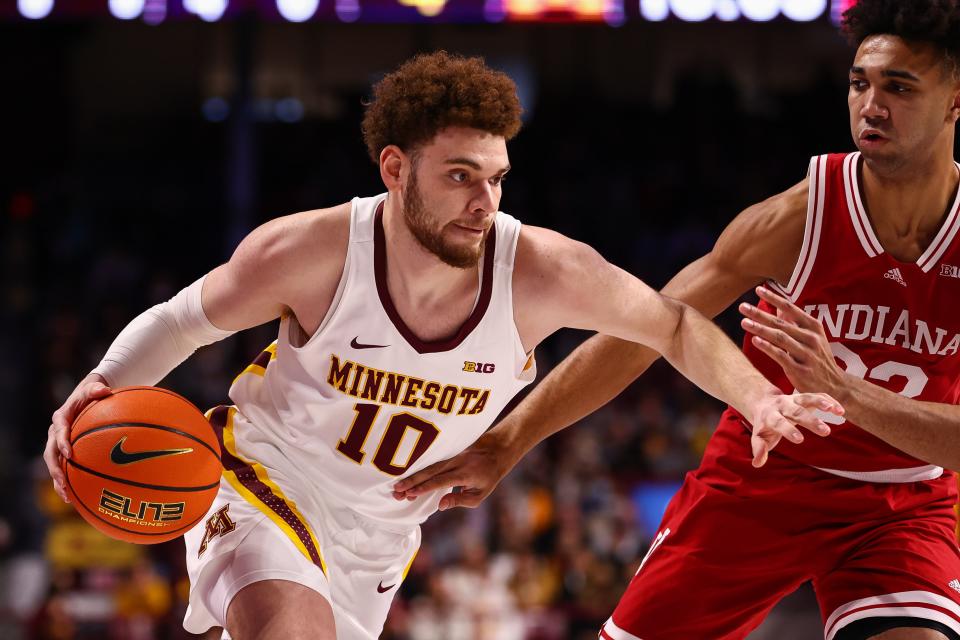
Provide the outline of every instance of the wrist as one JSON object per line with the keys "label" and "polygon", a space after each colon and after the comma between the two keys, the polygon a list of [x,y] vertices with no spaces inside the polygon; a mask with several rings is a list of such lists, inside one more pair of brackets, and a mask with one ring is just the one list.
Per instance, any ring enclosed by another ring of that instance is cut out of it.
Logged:
{"label": "wrist", "polygon": [[842,371],[832,384],[824,391],[827,393],[841,404],[845,409],[849,407],[859,395],[858,386],[865,384],[863,380],[854,377]]}
{"label": "wrist", "polygon": [[740,403],[744,406],[741,407],[734,405],[735,409],[745,416],[748,416],[751,421],[754,417],[752,414],[758,405],[769,399],[779,395],[783,395],[783,391],[765,379],[764,377],[761,383],[751,383],[745,386],[744,391],[741,395]]}
{"label": "wrist", "polygon": [[510,468],[525,455],[533,445],[529,443],[522,437],[523,431],[519,420],[511,420],[509,416],[488,431],[485,437],[489,446],[495,449],[498,461],[506,462]]}

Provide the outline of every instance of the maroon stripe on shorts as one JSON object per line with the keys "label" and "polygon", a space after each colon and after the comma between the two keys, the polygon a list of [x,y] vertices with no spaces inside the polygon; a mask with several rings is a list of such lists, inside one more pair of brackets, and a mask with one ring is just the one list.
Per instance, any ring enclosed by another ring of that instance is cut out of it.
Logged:
{"label": "maroon stripe on shorts", "polygon": [[231,407],[220,405],[211,412],[210,422],[217,436],[222,452],[223,469],[234,473],[239,482],[259,500],[283,520],[293,530],[308,552],[313,563],[326,573],[322,559],[304,522],[297,517],[282,498],[276,495],[273,490],[259,479],[251,465],[233,455],[225,445],[223,434],[227,424]]}

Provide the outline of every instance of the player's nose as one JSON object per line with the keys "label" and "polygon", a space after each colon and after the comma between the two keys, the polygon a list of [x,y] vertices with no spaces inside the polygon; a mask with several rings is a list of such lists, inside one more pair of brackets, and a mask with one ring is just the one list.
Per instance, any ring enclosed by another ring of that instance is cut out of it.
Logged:
{"label": "player's nose", "polygon": [[889,111],[887,107],[879,101],[879,94],[872,88],[864,94],[860,112],[862,117],[870,119],[885,119],[889,117]]}
{"label": "player's nose", "polygon": [[499,202],[499,198],[495,188],[486,181],[482,181],[482,184],[478,185],[477,191],[472,199],[470,209],[473,214],[478,215],[487,215],[496,211]]}

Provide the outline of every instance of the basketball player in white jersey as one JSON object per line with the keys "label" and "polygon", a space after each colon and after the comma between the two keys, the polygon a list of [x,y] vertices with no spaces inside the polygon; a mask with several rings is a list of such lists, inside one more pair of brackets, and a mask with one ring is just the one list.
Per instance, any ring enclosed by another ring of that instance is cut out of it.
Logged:
{"label": "basketball player in white jersey", "polygon": [[705,390],[733,404],[753,420],[756,451],[766,451],[782,438],[803,441],[799,426],[824,436],[829,429],[812,411],[843,412],[833,398],[820,394],[785,395],[762,377],[721,331],[694,310],[659,295],[585,246],[545,229],[526,227],[498,210],[503,178],[510,168],[505,143],[520,130],[520,108],[512,81],[480,61],[439,54],[416,57],[379,82],[364,118],[364,137],[388,192],[274,220],[251,232],[229,260],[166,302],[140,315],[120,334],[100,364],[54,415],[45,457],[57,491],[65,498],[59,456],[70,456],[67,428],[82,407],[114,386],[155,383],[200,346],[280,317],[279,337],[234,381],[229,393],[234,405],[214,408],[209,417],[221,440],[225,470],[220,492],[205,521],[184,536],[192,590],[184,627],[197,634],[221,626],[231,638],[367,639],[379,636],[392,599],[420,545],[419,524],[437,509],[440,493],[410,501],[393,499],[395,481],[460,452],[481,436],[504,406],[535,374],[533,348],[561,326],[591,329],[650,345]]}

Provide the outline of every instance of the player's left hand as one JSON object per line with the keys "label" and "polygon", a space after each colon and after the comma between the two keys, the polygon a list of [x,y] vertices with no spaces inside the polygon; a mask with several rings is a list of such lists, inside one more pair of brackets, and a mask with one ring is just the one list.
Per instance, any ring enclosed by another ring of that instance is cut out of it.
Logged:
{"label": "player's left hand", "polygon": [[468,448],[452,458],[435,463],[394,484],[393,497],[397,500],[414,500],[420,496],[440,490],[452,490],[441,498],[438,507],[441,511],[456,507],[475,508],[487,497],[516,462],[516,457],[510,454],[500,441],[497,432],[494,430],[486,433]]}
{"label": "player's left hand", "polygon": [[829,393],[835,397],[842,396],[844,372],[837,364],[821,323],[789,301],[764,287],[756,287],[757,294],[778,311],[773,315],[747,303],[742,303],[738,308],[745,317],[741,322],[743,329],[752,335],[752,343],[781,366],[791,382],[799,391],[808,392],[816,391]]}

